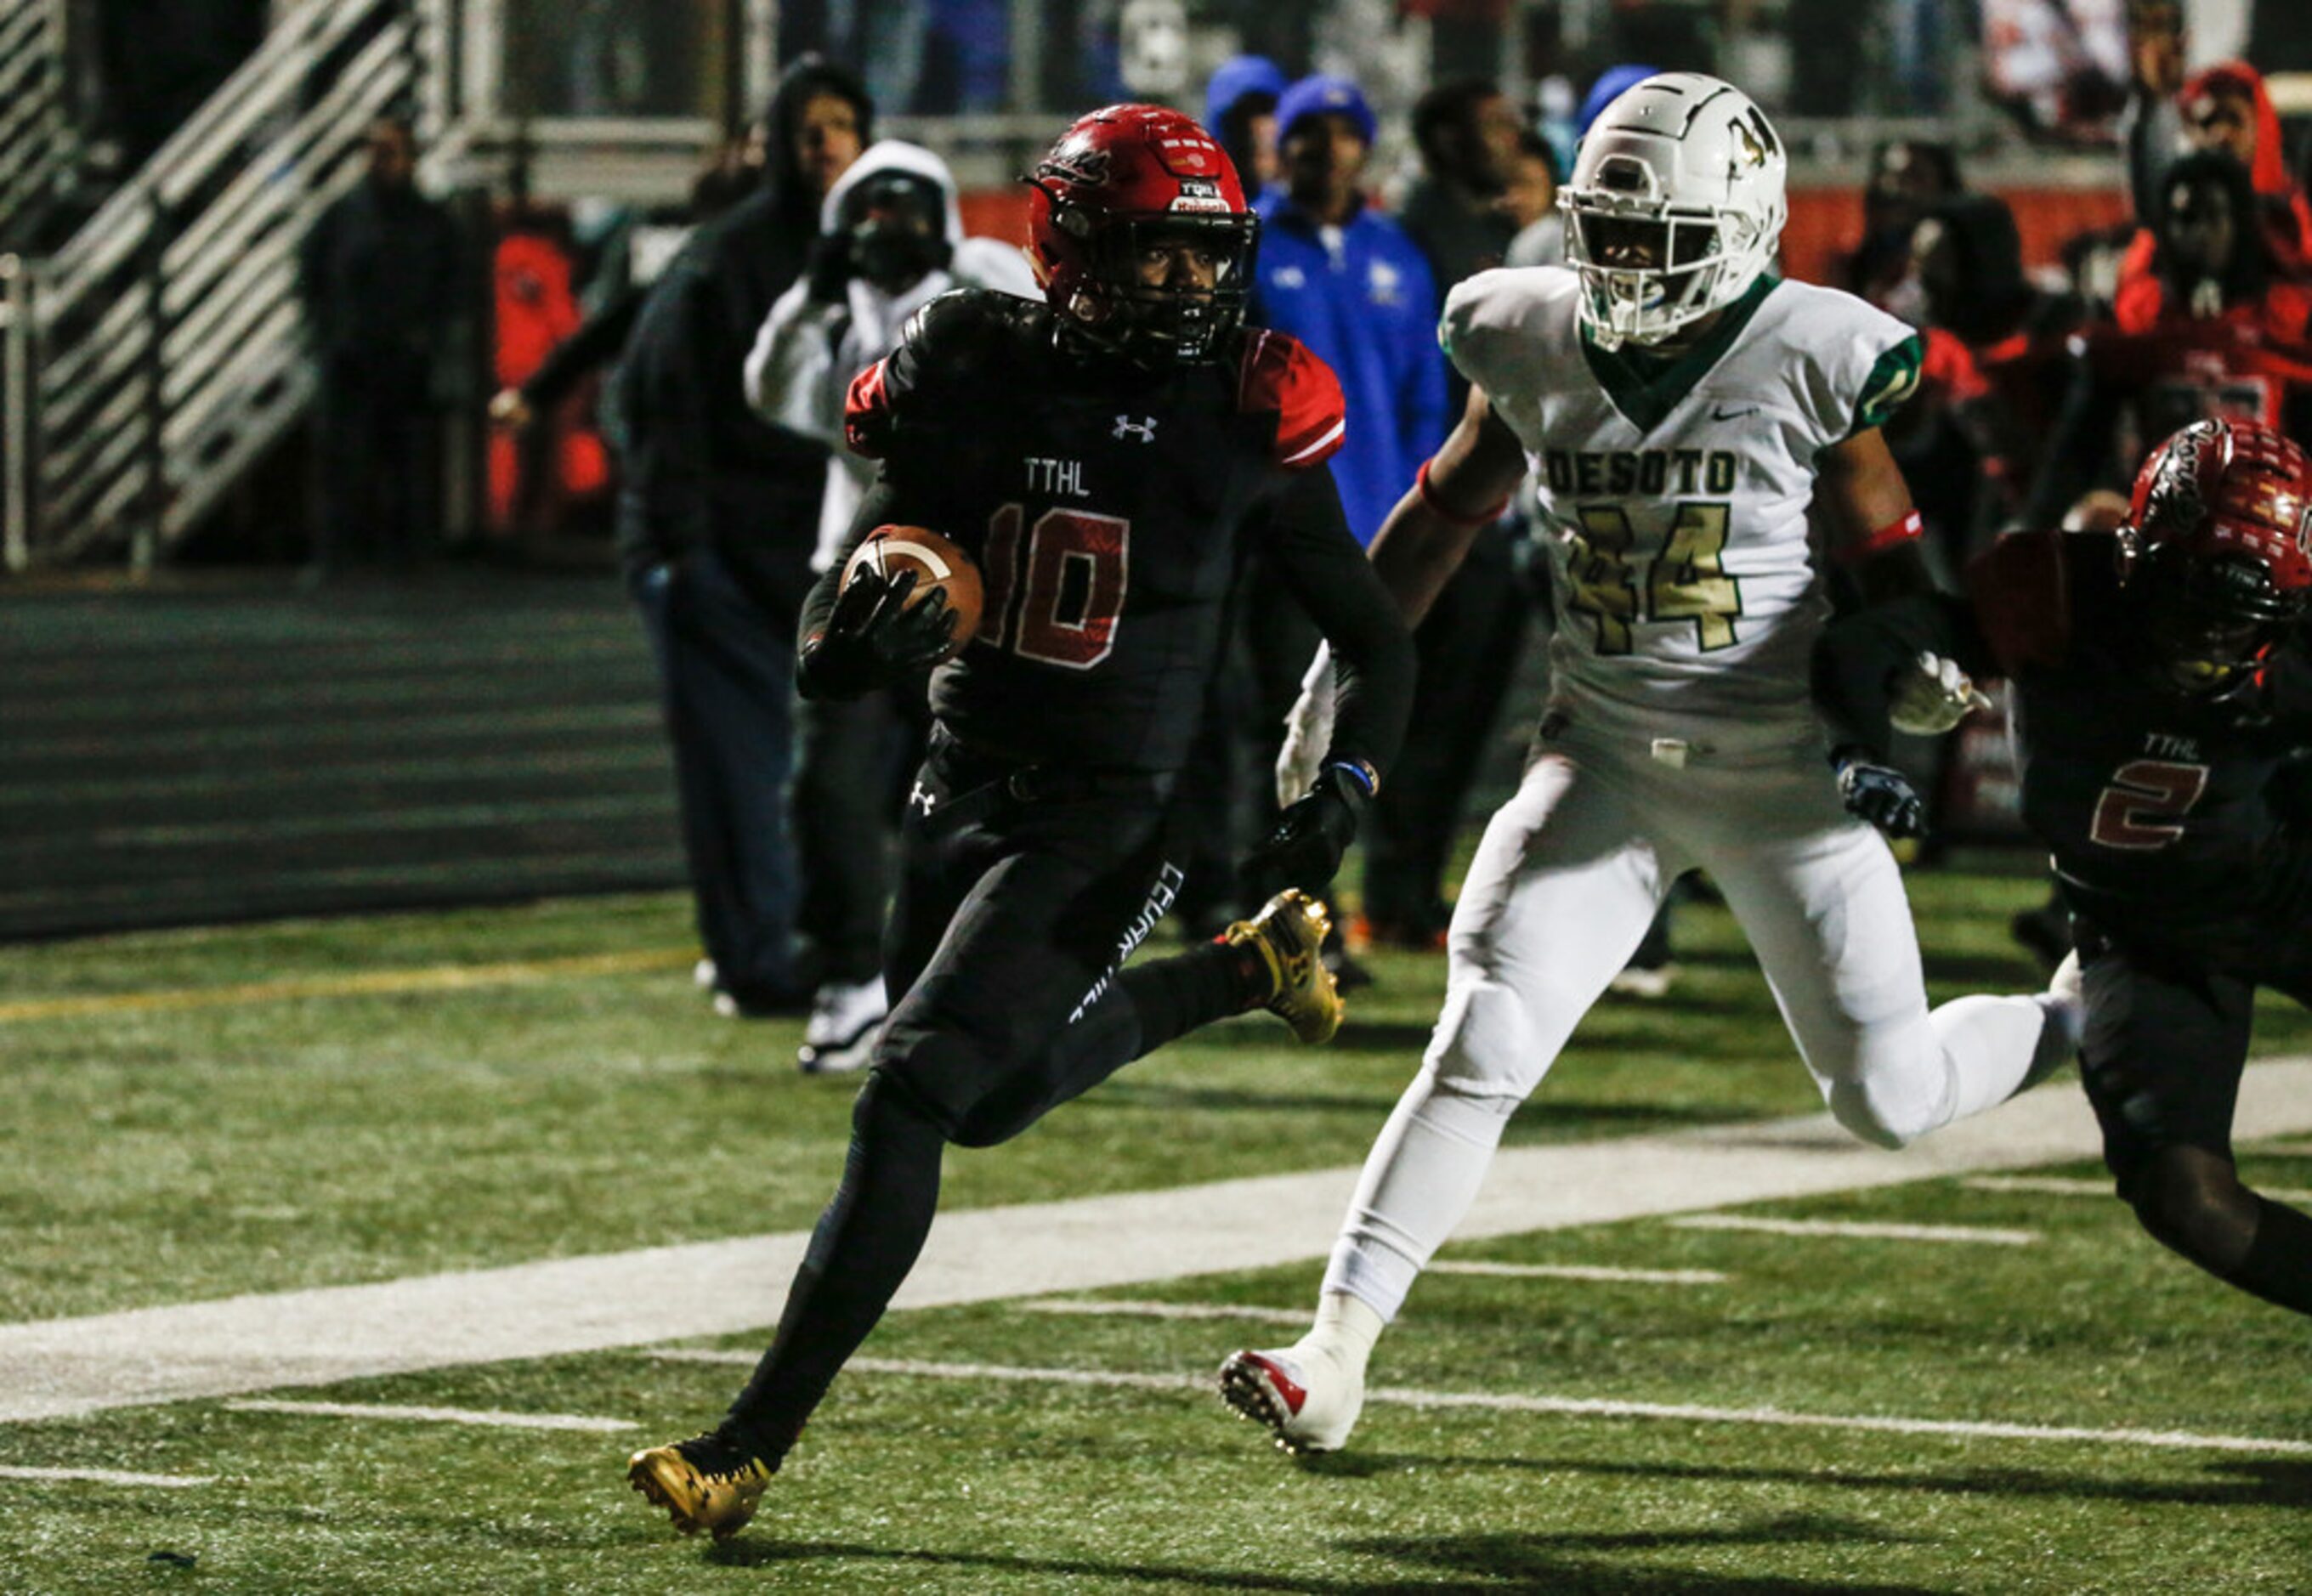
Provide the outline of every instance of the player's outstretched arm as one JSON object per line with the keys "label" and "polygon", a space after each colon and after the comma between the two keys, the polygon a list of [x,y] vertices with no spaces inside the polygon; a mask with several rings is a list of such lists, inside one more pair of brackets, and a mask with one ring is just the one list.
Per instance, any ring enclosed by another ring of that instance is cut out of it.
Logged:
{"label": "player's outstretched arm", "polygon": [[1383,585],[1397,601],[1409,626],[1418,624],[1464,558],[1477,532],[1498,518],[1526,473],[1524,446],[1495,414],[1483,388],[1473,385],[1463,416],[1414,485],[1393,509],[1373,543],[1370,555]]}
{"label": "player's outstretched arm", "polygon": [[1289,885],[1320,893],[1333,876],[1400,745],[1409,712],[1415,661],[1411,635],[1397,608],[1350,532],[1329,472],[1306,468],[1288,472],[1269,510],[1270,546],[1281,579],[1327,639],[1319,658],[1333,660],[1336,706],[1322,753],[1296,790],[1279,794],[1283,811],[1277,824],[1242,864],[1245,885],[1260,897]]}

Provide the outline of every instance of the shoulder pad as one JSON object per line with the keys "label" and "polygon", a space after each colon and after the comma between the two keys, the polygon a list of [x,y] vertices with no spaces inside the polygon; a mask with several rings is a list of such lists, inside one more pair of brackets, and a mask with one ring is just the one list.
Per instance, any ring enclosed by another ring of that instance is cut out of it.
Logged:
{"label": "shoulder pad", "polygon": [[1274,455],[1278,465],[1300,470],[1323,462],[1341,447],[1345,431],[1345,404],[1339,382],[1329,366],[1291,336],[1260,328],[1248,331],[1240,360],[1237,406],[1241,414],[1273,414],[1278,418]]}
{"label": "shoulder pad", "polygon": [[2099,538],[2107,545],[2108,535],[2032,531],[2006,534],[1968,564],[1962,580],[1979,628],[2006,676],[2011,679],[2024,667],[2059,666],[2069,655],[2071,639],[2072,605],[2071,562],[2081,556],[2080,543]]}
{"label": "shoulder pad", "polygon": [[1008,367],[1015,353],[1049,337],[1049,314],[1040,303],[991,291],[968,288],[950,291],[928,301],[908,318],[891,353],[858,373],[845,395],[845,438],[853,453],[880,458],[892,432],[910,408],[941,394],[954,395]]}
{"label": "shoulder pad", "polygon": [[[1490,388],[1495,384],[1488,368],[1497,351],[1507,348],[1530,359],[1538,335],[1558,325],[1570,330],[1574,323],[1570,306],[1579,289],[1572,271],[1560,266],[1539,266],[1484,270],[1454,285],[1447,293],[1438,328],[1439,344],[1448,358],[1467,379]],[[1563,315],[1556,314],[1561,302],[1566,307]]]}

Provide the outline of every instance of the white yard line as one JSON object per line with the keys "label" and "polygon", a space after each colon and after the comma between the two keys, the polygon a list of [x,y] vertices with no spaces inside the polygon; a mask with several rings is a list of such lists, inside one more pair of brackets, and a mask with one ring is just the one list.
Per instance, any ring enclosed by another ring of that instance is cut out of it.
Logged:
{"label": "white yard line", "polygon": [[[1801,1413],[1770,1408],[1746,1408],[1541,1395],[1453,1392],[1381,1387],[1366,1391],[1367,1406],[1399,1406],[1420,1409],[1470,1409],[1583,1417],[1634,1418],[1972,1438],[1985,1438],[2312,1456],[2312,1441],[2129,1428],[2102,1428],[1865,1415]],[[956,1381],[1014,1382],[1136,1390],[1212,1391],[1215,1386],[1212,1374],[1152,1374],[1079,1369],[949,1363],[861,1356],[846,1364],[846,1373]],[[753,1353],[668,1349],[650,1355],[665,1360],[752,1364]]]}
{"label": "white yard line", "polygon": [[187,1477],[148,1474],[102,1470],[0,1465],[0,1481],[12,1479],[39,1482],[82,1482],[157,1488],[190,1488],[216,1483],[215,1476]]}
{"label": "white yard line", "polygon": [[1128,1317],[1171,1321],[1235,1321],[1296,1326],[1305,1325],[1310,1315],[1309,1310],[1225,1304],[1200,1304],[1121,1299],[1044,1299],[1020,1302],[1015,1305],[1022,1311],[1059,1316]]}
{"label": "white yard line", "polygon": [[1549,1278],[1598,1282],[1677,1285],[1721,1284],[1732,1278],[1723,1271],[1707,1269],[1653,1269],[1580,1265],[1528,1265],[1476,1260],[1432,1260],[1425,1273],[1523,1278]]}
{"label": "white yard line", "polygon": [[571,1415],[539,1414],[434,1407],[292,1400],[266,1399],[236,1400],[224,1404],[228,1410],[334,1417],[443,1423],[478,1426],[549,1431],[609,1433],[638,1428],[632,1420]]}
{"label": "white yard line", "polygon": [[[2046,1176],[1985,1176],[1968,1179],[1961,1182],[1965,1189],[1994,1193],[2013,1193],[2093,1198],[2117,1202],[2111,1179]],[[2262,1196],[2284,1203],[2312,1203],[2312,1189],[2277,1188],[2258,1186],[2255,1188]]]}
{"label": "white yard line", "polygon": [[[145,1403],[231,1396],[425,1369],[548,1356],[761,1330],[772,1323],[808,1237],[794,1232],[345,1286],[260,1295],[0,1327],[0,1421],[43,1418]],[[2100,1147],[2092,1119],[2076,1089],[2041,1090],[1897,1153],[1861,1147],[1820,1115],[1797,1121],[1504,1151],[1457,1235],[1467,1241],[2092,1158]],[[895,1306],[906,1309],[1124,1287],[1204,1274],[1310,1262],[1326,1257],[1358,1172],[1342,1168],[1183,1188],[944,1215]],[[2290,1060],[2252,1068],[2244,1082],[2237,1129],[2243,1138],[2312,1133],[2312,1060]]]}
{"label": "white yard line", "polygon": [[1684,1229],[1744,1232],[1815,1238],[1897,1240],[1944,1243],[2020,1246],[2036,1243],[2038,1237],[2036,1232],[2009,1228],[1870,1222],[1786,1219],[1734,1215],[1698,1215],[1668,1221],[1673,1227]]}

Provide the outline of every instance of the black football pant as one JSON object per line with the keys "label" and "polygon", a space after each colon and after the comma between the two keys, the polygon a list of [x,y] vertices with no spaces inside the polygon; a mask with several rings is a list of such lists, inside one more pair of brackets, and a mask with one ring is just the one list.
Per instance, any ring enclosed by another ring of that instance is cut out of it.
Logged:
{"label": "black football pant", "polygon": [[2078,937],[2087,1009],[2080,1047],[2081,1077],[2103,1133],[2105,1158],[2121,1195],[2156,1238],[2241,1289],[2300,1313],[2312,1314],[2312,1217],[2256,1193],[2237,1180],[2230,1131],[2249,1046],[2255,989],[2268,985],[2312,1007],[2312,931],[2299,925],[2242,925],[2206,938],[2115,937],[2083,918]]}
{"label": "black football pant", "polygon": [[920,761],[928,719],[922,681],[848,701],[800,701],[795,706],[795,773],[791,793],[791,817],[801,885],[796,926],[816,980],[850,984],[875,978],[882,968],[881,946],[890,872],[887,855],[906,779]]}
{"label": "black football pant", "polygon": [[1239,950],[1216,943],[1118,971],[1171,903],[1181,876],[1168,859],[1168,785],[1146,775],[1012,768],[973,758],[937,728],[906,820],[903,877],[887,938],[887,977],[896,1001],[854,1112],[854,1137],[841,1185],[818,1224],[772,1345],[725,1420],[729,1433],[775,1467],[844,1364],[868,1334],[914,1265],[933,1222],[944,1146],[987,1147],[1008,1139],[1151,1049],[1243,1007],[1266,989]]}

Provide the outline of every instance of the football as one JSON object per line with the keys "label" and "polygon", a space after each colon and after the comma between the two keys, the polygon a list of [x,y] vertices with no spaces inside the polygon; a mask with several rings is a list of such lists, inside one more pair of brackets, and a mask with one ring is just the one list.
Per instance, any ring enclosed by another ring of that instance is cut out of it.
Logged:
{"label": "football", "polygon": [[888,579],[912,569],[916,574],[916,584],[908,604],[911,608],[935,590],[943,592],[957,619],[950,646],[941,658],[943,662],[960,653],[977,629],[983,605],[983,583],[980,571],[968,554],[951,540],[925,528],[906,526],[884,526],[871,533],[852,555],[844,571],[843,580],[846,587],[861,569],[871,569]]}

